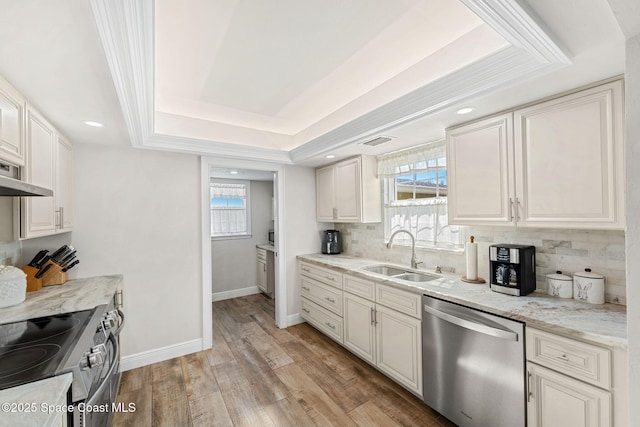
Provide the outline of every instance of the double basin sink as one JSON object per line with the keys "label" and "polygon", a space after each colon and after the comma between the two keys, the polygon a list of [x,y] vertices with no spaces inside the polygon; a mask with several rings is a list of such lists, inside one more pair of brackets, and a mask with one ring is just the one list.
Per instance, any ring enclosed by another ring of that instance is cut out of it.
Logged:
{"label": "double basin sink", "polygon": [[382,264],[380,265],[373,265],[362,268],[362,270],[371,273],[389,278],[415,283],[424,283],[441,278],[440,276],[408,269],[404,269],[396,266]]}

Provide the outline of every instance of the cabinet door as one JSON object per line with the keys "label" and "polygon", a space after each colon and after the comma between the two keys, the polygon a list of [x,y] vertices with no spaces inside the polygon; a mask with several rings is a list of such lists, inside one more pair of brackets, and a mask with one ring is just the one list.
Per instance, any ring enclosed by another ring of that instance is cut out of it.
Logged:
{"label": "cabinet door", "polygon": [[478,121],[477,122],[447,131],[448,206],[449,224],[460,224],[515,225],[512,210],[515,194],[513,160],[512,114],[511,113]]}
{"label": "cabinet door", "polygon": [[27,130],[26,134],[27,142],[27,157],[28,161],[25,168],[27,182],[47,188],[54,189],[54,197],[34,197],[22,198],[23,208],[22,237],[25,238],[48,235],[56,232],[56,209],[54,201],[55,193],[55,172],[54,162],[56,154],[56,141],[54,129],[43,117],[33,110],[27,110]]}
{"label": "cabinet door", "polygon": [[25,159],[23,118],[24,106],[24,100],[18,92],[10,85],[5,80],[0,77],[0,159],[22,167]]}
{"label": "cabinet door", "polygon": [[608,392],[537,365],[529,363],[527,369],[530,376],[528,404],[528,427],[611,427],[611,396]]}
{"label": "cabinet door", "polygon": [[516,173],[519,215],[519,226],[540,227],[605,228],[624,228],[623,188],[624,184],[622,81],[612,83],[518,110],[514,114]]}
{"label": "cabinet door", "polygon": [[361,221],[362,196],[361,187],[361,159],[360,157],[342,162],[335,165],[335,205],[337,212],[337,216],[336,220],[343,222],[357,222]]}
{"label": "cabinet door", "polygon": [[377,304],[376,311],[377,365],[379,369],[403,385],[421,396],[423,392],[422,381],[422,348],[421,321]]}
{"label": "cabinet door", "polygon": [[73,224],[73,183],[72,179],[73,173],[73,158],[72,145],[66,140],[59,136],[58,137],[56,161],[56,172],[55,201],[58,217],[57,221],[58,225],[58,231],[66,232],[72,230]]}
{"label": "cabinet door", "polygon": [[316,170],[316,199],[317,221],[322,222],[331,222],[335,219],[334,200],[334,188],[335,184],[334,175],[334,169],[332,165],[331,167],[321,168]]}
{"label": "cabinet door", "polygon": [[257,285],[260,290],[264,292],[267,292],[267,281],[266,262],[262,260],[259,259],[257,263]]}
{"label": "cabinet door", "polygon": [[345,292],[344,295],[344,313],[343,317],[344,325],[344,345],[354,353],[370,363],[375,364],[376,360],[375,341],[375,303]]}

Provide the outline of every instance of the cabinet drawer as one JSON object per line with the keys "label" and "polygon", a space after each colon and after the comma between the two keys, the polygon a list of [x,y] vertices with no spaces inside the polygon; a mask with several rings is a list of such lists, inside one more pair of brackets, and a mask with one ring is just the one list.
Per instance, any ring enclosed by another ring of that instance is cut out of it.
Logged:
{"label": "cabinet drawer", "polygon": [[301,296],[302,296],[331,311],[341,316],[343,315],[342,306],[342,291],[313,279],[301,276]]}
{"label": "cabinet drawer", "polygon": [[257,259],[259,260],[266,261],[266,250],[259,248],[257,248]]}
{"label": "cabinet drawer", "polygon": [[310,264],[301,261],[300,266],[300,274],[314,279],[326,284],[342,289],[342,273],[337,272],[332,270]]}
{"label": "cabinet drawer", "polygon": [[335,314],[310,301],[305,298],[301,298],[301,316],[311,324],[333,339],[342,344],[343,342],[343,319]]}
{"label": "cabinet drawer", "polygon": [[609,390],[611,386],[611,350],[530,328],[526,328],[526,352],[528,360],[583,381]]}
{"label": "cabinet drawer", "polygon": [[343,290],[355,295],[360,296],[371,301],[375,301],[375,282],[347,275],[345,275],[343,279]]}
{"label": "cabinet drawer", "polygon": [[421,319],[421,294],[418,294],[401,290],[387,285],[376,283],[376,302],[398,311],[420,319]]}

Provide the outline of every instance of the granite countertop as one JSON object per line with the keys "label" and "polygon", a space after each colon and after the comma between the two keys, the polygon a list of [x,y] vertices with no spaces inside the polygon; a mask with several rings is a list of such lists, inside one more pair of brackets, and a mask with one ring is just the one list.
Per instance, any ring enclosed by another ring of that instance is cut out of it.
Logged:
{"label": "granite countertop", "polygon": [[30,383],[0,391],[0,403],[2,407],[1,424],[18,427],[47,426],[55,426],[67,408],[66,395],[72,381],[72,373],[62,375]]}
{"label": "granite countertop", "polygon": [[[440,278],[423,284],[417,284],[384,277],[364,270],[363,267],[376,264],[391,264],[383,261],[340,255],[309,254],[298,256],[298,259],[320,266],[330,267],[346,273],[415,292],[439,298],[502,316],[525,322],[529,326],[566,336],[578,338],[605,345],[627,349],[626,316],[626,307],[614,304],[595,305],[581,302],[571,299],[563,299],[549,296],[545,293],[536,292],[524,297],[515,297],[491,291],[488,284],[472,284],[461,281],[459,275],[447,273],[439,274]],[[424,271],[433,274],[433,271]]]}
{"label": "granite countertop", "polygon": [[8,323],[51,315],[90,309],[103,304],[109,304],[117,290],[122,288],[123,280],[123,275],[112,275],[70,280],[61,285],[47,286],[37,291],[27,292],[26,301],[13,306],[0,308],[0,324]]}
{"label": "granite countertop", "polygon": [[266,244],[259,244],[255,246],[258,248],[259,248],[267,250],[273,252],[275,252],[275,248],[274,245],[268,243]]}

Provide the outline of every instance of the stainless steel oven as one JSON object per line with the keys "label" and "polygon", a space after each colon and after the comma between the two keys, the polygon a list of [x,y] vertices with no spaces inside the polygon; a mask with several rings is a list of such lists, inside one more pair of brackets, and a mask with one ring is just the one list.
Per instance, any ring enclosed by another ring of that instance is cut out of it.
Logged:
{"label": "stainless steel oven", "polygon": [[118,308],[102,306],[106,308],[96,311],[98,322],[92,322],[92,326],[87,327],[80,340],[81,344],[71,354],[61,372],[73,372],[72,395],[71,399],[74,406],[72,427],[105,427],[110,426],[120,379],[120,359],[119,334],[124,324],[124,313]]}
{"label": "stainless steel oven", "polygon": [[120,309],[120,304],[115,301],[110,304],[98,306],[93,309],[52,315],[0,325],[0,390],[66,373],[72,373],[72,383],[68,404],[73,405],[73,411],[68,412],[68,424],[75,427],[109,426],[113,410],[120,377],[119,369],[120,363],[119,334],[124,324],[124,315]]}

